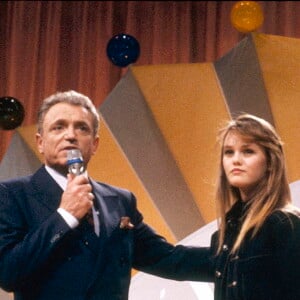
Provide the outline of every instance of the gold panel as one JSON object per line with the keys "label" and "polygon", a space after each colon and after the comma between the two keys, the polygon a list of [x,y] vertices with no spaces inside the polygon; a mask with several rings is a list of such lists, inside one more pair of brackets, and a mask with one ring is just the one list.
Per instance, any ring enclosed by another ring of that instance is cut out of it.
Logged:
{"label": "gold panel", "polygon": [[286,154],[288,167],[289,181],[292,182],[300,179],[300,144],[299,140],[300,136],[300,71],[299,67],[300,55],[300,39],[291,38],[272,35],[258,34],[254,36],[257,53],[261,67],[270,104],[273,115],[275,125],[280,135],[284,142],[284,149]]}
{"label": "gold panel", "polygon": [[214,185],[218,158],[218,152],[216,148],[216,135],[219,128],[229,117],[225,101],[219,86],[212,63],[205,64],[185,64],[142,66],[133,67],[132,71],[147,102],[171,152],[189,187],[204,219],[209,222],[215,219],[215,204],[213,200]]}

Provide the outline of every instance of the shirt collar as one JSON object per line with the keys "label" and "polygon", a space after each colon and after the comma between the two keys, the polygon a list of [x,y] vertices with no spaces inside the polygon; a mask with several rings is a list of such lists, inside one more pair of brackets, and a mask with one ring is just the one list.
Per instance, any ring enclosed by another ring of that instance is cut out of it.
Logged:
{"label": "shirt collar", "polygon": [[[65,190],[67,185],[67,177],[66,177],[58,172],[54,169],[46,165],[45,164],[45,168],[46,170],[49,174],[57,183],[63,190]],[[87,171],[86,171],[83,173],[87,176],[88,176]]]}

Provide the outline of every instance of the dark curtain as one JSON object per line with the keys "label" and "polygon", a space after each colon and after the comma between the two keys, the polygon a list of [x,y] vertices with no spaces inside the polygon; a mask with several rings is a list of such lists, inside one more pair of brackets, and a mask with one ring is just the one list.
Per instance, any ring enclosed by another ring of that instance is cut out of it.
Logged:
{"label": "dark curtain", "polygon": [[[138,40],[141,50],[140,55],[135,65],[211,62],[221,57],[234,47],[245,36],[233,27],[230,20],[231,7],[238,1],[93,1],[0,1],[0,97],[7,96],[17,97],[23,104],[26,112],[22,126],[35,124],[38,106],[45,97],[57,91],[73,89],[88,95],[98,108],[126,71],[126,67],[122,68],[112,64],[106,53],[107,42],[115,35],[122,33],[132,35]],[[262,27],[257,30],[261,33],[300,38],[300,1],[256,1],[262,5],[265,19]],[[14,130],[0,130],[0,160],[3,158]]]}

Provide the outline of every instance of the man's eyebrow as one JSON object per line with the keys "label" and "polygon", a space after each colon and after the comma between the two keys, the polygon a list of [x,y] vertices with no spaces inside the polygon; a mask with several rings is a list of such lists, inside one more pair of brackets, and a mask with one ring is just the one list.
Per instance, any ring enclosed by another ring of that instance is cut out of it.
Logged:
{"label": "man's eyebrow", "polygon": [[83,125],[81,124],[88,125],[89,127],[89,123],[88,122],[84,120],[82,120],[78,121],[80,120],[73,122],[76,124]]}

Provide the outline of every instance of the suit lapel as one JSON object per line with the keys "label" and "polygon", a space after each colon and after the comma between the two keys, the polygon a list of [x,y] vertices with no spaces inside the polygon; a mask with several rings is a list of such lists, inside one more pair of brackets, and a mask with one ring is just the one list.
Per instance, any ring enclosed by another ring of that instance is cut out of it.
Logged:
{"label": "suit lapel", "polygon": [[35,194],[35,198],[52,211],[56,210],[59,205],[61,196],[63,192],[61,188],[49,174],[46,170],[44,166],[37,170],[37,171],[33,176],[31,182],[33,190]]}
{"label": "suit lapel", "polygon": [[[118,202],[118,195],[107,192],[100,184],[95,182],[96,181],[90,180],[93,188],[93,192],[95,196],[95,201],[97,206],[98,206],[100,218],[100,231],[104,230],[104,233],[108,238],[119,225],[120,221],[120,213],[121,207]],[[101,237],[101,231],[100,234]]]}

